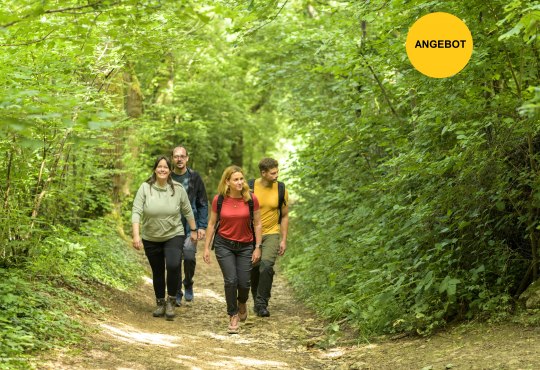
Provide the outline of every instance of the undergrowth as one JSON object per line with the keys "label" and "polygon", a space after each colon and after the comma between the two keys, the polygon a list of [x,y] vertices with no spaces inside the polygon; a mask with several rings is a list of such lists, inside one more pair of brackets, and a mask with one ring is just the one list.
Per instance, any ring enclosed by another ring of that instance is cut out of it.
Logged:
{"label": "undergrowth", "polygon": [[24,264],[0,270],[0,369],[22,369],[33,368],[37,365],[34,361],[36,352],[83,341],[91,329],[78,322],[79,315],[104,310],[95,299],[109,289],[124,290],[135,284],[144,272],[136,254],[116,232],[112,221],[105,219],[89,221],[77,234],[66,228],[59,228],[50,236],[32,250]]}

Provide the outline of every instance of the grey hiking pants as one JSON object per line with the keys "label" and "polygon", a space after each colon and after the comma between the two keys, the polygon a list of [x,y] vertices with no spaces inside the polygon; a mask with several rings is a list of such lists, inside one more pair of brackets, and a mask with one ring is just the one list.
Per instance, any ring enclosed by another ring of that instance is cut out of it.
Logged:
{"label": "grey hiking pants", "polygon": [[250,288],[250,276],[252,265],[252,259],[253,247],[252,243],[242,243],[229,240],[217,234],[214,240],[215,254],[223,275],[225,295],[227,307],[227,313],[231,316],[238,313],[238,307],[237,302],[244,303],[248,300]]}

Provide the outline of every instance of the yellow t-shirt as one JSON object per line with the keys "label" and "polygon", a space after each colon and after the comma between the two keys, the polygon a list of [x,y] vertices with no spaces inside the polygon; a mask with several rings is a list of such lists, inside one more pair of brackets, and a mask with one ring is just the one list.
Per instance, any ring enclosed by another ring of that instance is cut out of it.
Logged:
{"label": "yellow t-shirt", "polygon": [[[255,180],[254,187],[254,191],[255,195],[259,201],[261,215],[262,229],[262,235],[271,234],[280,234],[280,226],[278,223],[279,218],[278,205],[278,182],[273,183],[271,188],[265,187],[261,184],[261,178]],[[285,203],[283,204],[288,204],[288,193],[286,188],[284,197]]]}

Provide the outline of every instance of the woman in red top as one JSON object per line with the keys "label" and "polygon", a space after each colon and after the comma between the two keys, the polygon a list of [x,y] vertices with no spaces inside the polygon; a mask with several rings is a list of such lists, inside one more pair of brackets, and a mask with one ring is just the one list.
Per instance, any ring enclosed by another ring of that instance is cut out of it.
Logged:
{"label": "woman in red top", "polygon": [[[258,200],[249,190],[241,168],[237,166],[229,166],[224,172],[218,186],[218,194],[213,198],[211,214],[207,230],[207,235],[214,235],[213,242],[215,253],[223,275],[227,310],[230,320],[228,328],[229,334],[238,333],[239,321],[245,321],[247,317],[247,307],[246,303],[249,296],[250,286],[250,275],[252,264],[259,261],[261,254],[260,245],[262,237],[261,232],[262,228]],[[206,238],[203,258],[206,263],[210,264],[210,246],[213,238]],[[218,231],[214,234],[218,218],[218,200],[219,196],[223,197],[222,205],[219,216]],[[254,230],[251,229],[251,221],[249,205],[249,201],[253,201],[253,220]]]}

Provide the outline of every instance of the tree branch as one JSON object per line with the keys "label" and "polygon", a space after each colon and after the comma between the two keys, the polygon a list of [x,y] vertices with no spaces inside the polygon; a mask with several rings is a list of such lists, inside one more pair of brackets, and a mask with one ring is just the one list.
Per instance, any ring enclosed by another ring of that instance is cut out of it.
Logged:
{"label": "tree branch", "polygon": [[55,30],[53,30],[43,37],[42,38],[26,42],[17,44],[0,44],[0,47],[13,47],[29,45],[41,42],[48,38]]}
{"label": "tree branch", "polygon": [[395,117],[399,120],[401,120],[399,116],[394,108],[390,99],[383,85],[378,76],[365,57],[362,52],[359,52],[360,55],[373,76],[379,87],[380,88],[384,98],[390,109]]}
{"label": "tree branch", "polygon": [[247,36],[257,31],[275,20],[279,15],[283,9],[284,7],[288,2],[288,0],[286,0],[275,15],[266,22],[264,23],[258,27],[247,31],[245,35],[243,36]]}
{"label": "tree branch", "polygon": [[[65,13],[76,10],[99,6],[104,0],[97,0],[96,2],[84,5],[64,8],[56,9],[45,10],[42,14]],[[12,26],[25,20],[33,16],[41,15],[39,14],[31,13],[23,16],[19,19],[9,22],[0,26],[0,28],[6,28]],[[120,0],[108,5],[111,6],[117,5],[121,3],[121,0]],[[95,10],[100,10],[99,8]]]}

